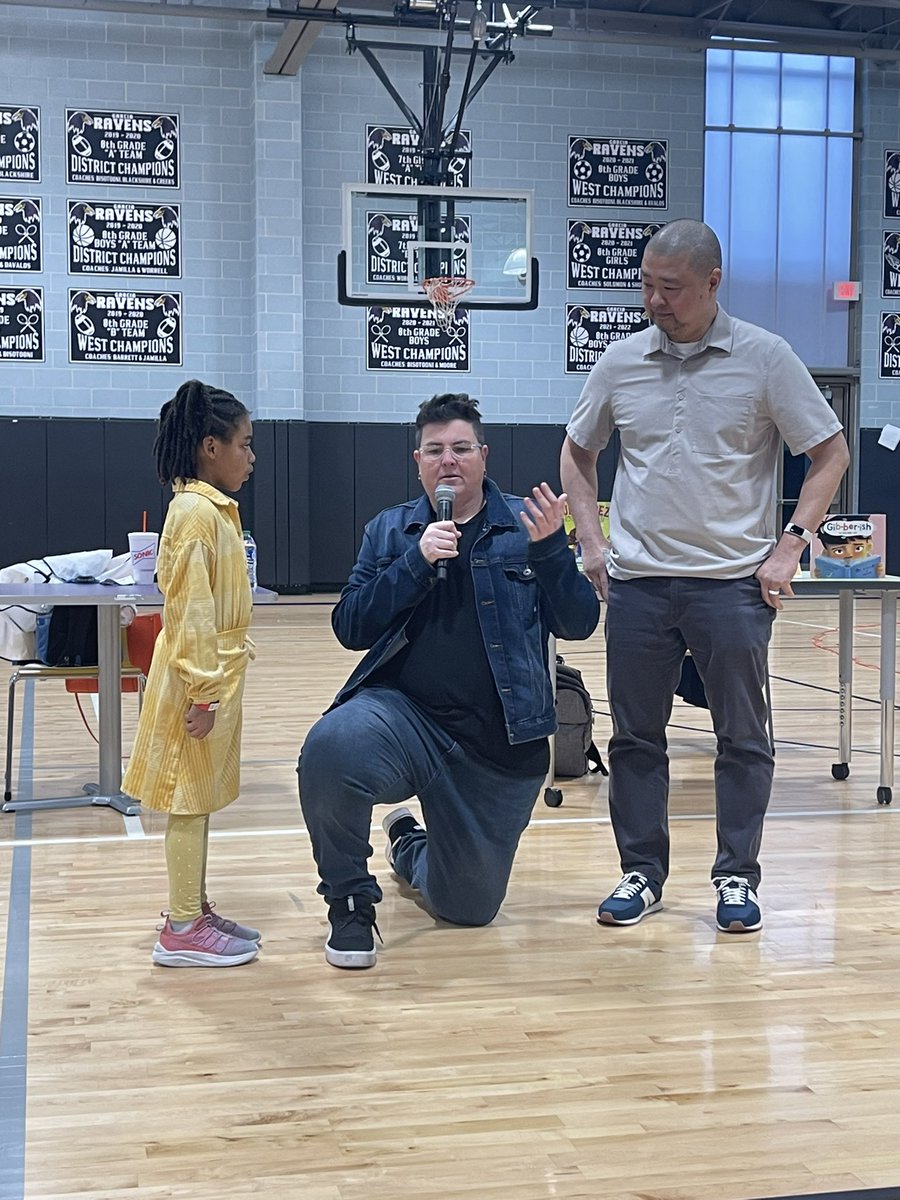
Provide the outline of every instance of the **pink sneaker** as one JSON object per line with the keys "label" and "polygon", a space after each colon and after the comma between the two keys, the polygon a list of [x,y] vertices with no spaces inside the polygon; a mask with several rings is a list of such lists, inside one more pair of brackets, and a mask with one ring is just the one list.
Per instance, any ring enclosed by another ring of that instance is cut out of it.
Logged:
{"label": "pink sneaker", "polygon": [[259,931],[218,915],[214,911],[215,903],[202,902],[202,913],[209,916],[215,928],[221,932],[241,940],[261,942],[262,935]]}
{"label": "pink sneaker", "polygon": [[203,914],[184,930],[177,932],[173,929],[167,916],[152,954],[152,961],[157,964],[172,967],[225,967],[239,965],[250,961],[257,957],[259,947],[255,941],[242,940],[222,932],[214,924],[210,914]]}

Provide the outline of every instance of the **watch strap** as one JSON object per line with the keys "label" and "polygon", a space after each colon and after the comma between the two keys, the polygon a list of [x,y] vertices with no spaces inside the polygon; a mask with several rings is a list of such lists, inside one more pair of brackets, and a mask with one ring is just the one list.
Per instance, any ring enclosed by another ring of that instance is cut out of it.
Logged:
{"label": "watch strap", "polygon": [[214,711],[218,709],[220,702],[218,701],[212,701],[214,702],[199,703],[195,702],[193,706],[197,709],[203,711]]}
{"label": "watch strap", "polygon": [[794,523],[788,523],[785,527],[783,532],[802,539],[806,544],[811,544],[813,536],[811,532],[798,524]]}

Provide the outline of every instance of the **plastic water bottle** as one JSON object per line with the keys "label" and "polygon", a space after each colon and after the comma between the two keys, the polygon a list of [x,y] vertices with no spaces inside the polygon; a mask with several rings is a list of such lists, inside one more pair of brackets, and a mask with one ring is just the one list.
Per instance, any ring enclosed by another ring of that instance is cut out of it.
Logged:
{"label": "plastic water bottle", "polygon": [[249,530],[243,529],[242,534],[247,566],[248,577],[251,589],[255,591],[258,585],[257,580],[257,546]]}

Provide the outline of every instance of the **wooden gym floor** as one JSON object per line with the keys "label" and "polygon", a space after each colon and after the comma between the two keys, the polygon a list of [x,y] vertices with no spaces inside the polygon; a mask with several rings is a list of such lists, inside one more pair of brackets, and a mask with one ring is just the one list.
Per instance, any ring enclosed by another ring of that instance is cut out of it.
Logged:
{"label": "wooden gym floor", "polygon": [[[379,810],[371,839],[386,895],[377,915],[385,943],[374,971],[340,972],[324,964],[325,913],[296,798],[295,761],[303,736],[358,657],[337,647],[329,627],[330,597],[308,597],[256,612],[258,658],[247,683],[243,798],[213,820],[209,876],[222,911],[264,928],[265,948],[256,964],[219,972],[155,969],[149,957],[166,894],[160,815],[127,818],[99,809],[0,815],[0,971],[0,1199],[5,1200],[242,1200],[717,1200],[831,1193],[900,1198],[896,1119],[900,1106],[900,824],[896,807],[878,809],[877,700],[878,602],[856,601],[854,758],[849,780],[836,783],[836,602],[796,599],[777,621],[771,660],[778,750],[774,793],[763,846],[765,929],[744,937],[716,934],[709,874],[714,846],[711,775],[714,749],[707,712],[677,703],[671,724],[673,867],[662,912],[627,930],[597,927],[595,907],[619,877],[602,780],[565,781],[562,808],[535,807],[501,915],[489,929],[464,930],[438,925],[392,880],[383,862]],[[35,688],[33,726],[18,773],[21,787],[43,796],[76,791],[95,769],[95,750],[70,696],[56,683]],[[598,743],[609,737],[600,634],[586,643],[559,646],[569,662],[581,668],[596,700]],[[126,747],[134,730],[134,699],[123,697]]]}

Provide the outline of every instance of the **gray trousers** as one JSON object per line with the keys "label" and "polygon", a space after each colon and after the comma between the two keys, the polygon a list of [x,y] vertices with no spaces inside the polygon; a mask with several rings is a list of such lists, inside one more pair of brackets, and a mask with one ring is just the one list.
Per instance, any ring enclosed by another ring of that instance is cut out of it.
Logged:
{"label": "gray trousers", "polygon": [[685,651],[690,650],[704,685],[717,741],[715,776],[717,852],[711,876],[741,875],[755,888],[760,880],[759,854],[763,823],[770,796],[774,764],[769,735],[765,690],[768,648],[775,611],[763,601],[756,577],[734,580],[654,577],[627,581],[610,580],[606,620],[607,682],[614,729],[609,746],[610,812],[623,872],[640,871],[661,888],[669,872],[668,792],[669,780],[666,729]]}

